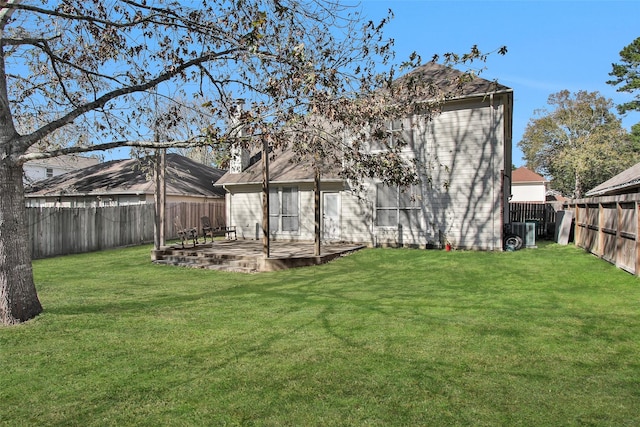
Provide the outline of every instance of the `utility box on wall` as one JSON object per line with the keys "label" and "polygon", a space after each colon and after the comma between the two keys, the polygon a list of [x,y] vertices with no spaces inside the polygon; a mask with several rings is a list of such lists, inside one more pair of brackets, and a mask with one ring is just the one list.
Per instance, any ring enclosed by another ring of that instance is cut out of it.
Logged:
{"label": "utility box on wall", "polygon": [[517,235],[522,238],[523,242],[523,246],[527,248],[536,248],[536,222],[515,222],[511,224],[511,229],[512,233]]}

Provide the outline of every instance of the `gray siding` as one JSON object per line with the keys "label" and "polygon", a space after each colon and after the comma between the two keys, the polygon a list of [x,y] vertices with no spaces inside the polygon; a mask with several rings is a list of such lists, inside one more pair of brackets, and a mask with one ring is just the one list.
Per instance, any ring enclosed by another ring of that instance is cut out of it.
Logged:
{"label": "gray siding", "polygon": [[[407,157],[418,160],[422,182],[419,195],[420,225],[411,230],[407,227],[379,227],[375,225],[376,182],[372,181],[365,182],[363,195],[341,190],[340,235],[342,240],[373,245],[406,245],[424,247],[429,244],[437,246],[443,243],[445,236],[457,248],[496,250],[502,249],[502,206],[505,196],[502,190],[504,171],[510,168],[510,142],[510,121],[505,123],[505,114],[510,114],[509,97],[488,97],[481,101],[458,102],[450,105],[430,121],[417,117],[404,120],[405,132],[413,140],[404,153]],[[230,225],[238,226],[238,237],[259,239],[262,235],[261,190],[259,185],[229,185]],[[312,183],[299,183],[300,217],[300,232],[295,234],[278,233],[271,237],[282,240],[314,240],[314,203]],[[327,192],[342,189],[324,187]]]}
{"label": "gray siding", "polygon": [[461,104],[447,109],[430,122],[417,118],[405,122],[405,127],[413,126],[411,147],[404,154],[409,158],[418,159],[421,165],[421,197],[419,201],[421,213],[421,222],[419,227],[412,229],[405,227],[375,227],[375,181],[367,182],[365,195],[361,198],[345,193],[342,200],[343,214],[343,239],[375,245],[410,245],[421,246],[441,244],[445,236],[455,247],[492,250],[501,248],[502,217],[500,213],[501,205],[502,171],[505,167],[503,105],[491,106],[488,101],[483,103]]}
{"label": "gray siding", "polygon": [[424,198],[423,210],[428,239],[434,239],[443,233],[453,245],[466,248],[497,249],[501,248],[501,235],[502,221],[500,213],[501,202],[502,174],[504,167],[504,140],[502,107],[492,107],[487,103],[475,105],[471,108],[447,110],[434,119],[428,139],[426,154],[428,167],[424,176],[423,194]]}
{"label": "gray siding", "polygon": [[232,226],[236,226],[237,237],[244,239],[255,239],[260,238],[261,234],[262,212],[262,206],[260,188],[259,186],[248,186],[240,191],[227,194],[229,210],[228,223]]}

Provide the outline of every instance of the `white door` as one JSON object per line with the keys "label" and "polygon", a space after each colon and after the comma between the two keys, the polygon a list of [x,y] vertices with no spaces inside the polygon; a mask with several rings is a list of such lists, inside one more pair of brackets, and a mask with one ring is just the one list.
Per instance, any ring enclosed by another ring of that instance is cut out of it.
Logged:
{"label": "white door", "polygon": [[340,240],[340,193],[323,193],[323,238],[324,241],[336,241]]}

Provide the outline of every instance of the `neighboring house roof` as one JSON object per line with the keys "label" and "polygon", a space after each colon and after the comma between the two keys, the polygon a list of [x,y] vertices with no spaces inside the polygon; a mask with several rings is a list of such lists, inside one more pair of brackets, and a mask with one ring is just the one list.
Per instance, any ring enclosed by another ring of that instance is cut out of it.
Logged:
{"label": "neighboring house roof", "polygon": [[[76,155],[62,155],[57,157],[32,160],[27,161],[23,166],[24,170],[24,180],[25,184],[29,184],[53,176],[83,168],[100,163],[100,159],[96,157],[87,157]],[[28,154],[35,153],[35,149],[28,151]]]}
{"label": "neighboring house roof", "polygon": [[69,170],[75,170],[97,164],[101,161],[95,157],[87,157],[75,155],[62,155],[56,157],[26,161],[26,165],[44,167],[54,167]]}
{"label": "neighboring house roof", "polygon": [[526,167],[522,166],[513,171],[512,172],[512,183],[544,183],[548,182],[544,177],[531,170]]}
{"label": "neighboring house roof", "polygon": [[550,190],[548,191],[547,191],[545,196],[547,202],[564,202],[569,200],[565,197],[559,192],[555,190]]}
{"label": "neighboring house roof", "polygon": [[608,180],[602,183],[586,193],[588,197],[608,195],[614,195],[630,193],[636,193],[640,188],[640,163],[638,163]]}
{"label": "neighboring house roof", "polygon": [[[270,157],[269,168],[269,178],[270,182],[280,183],[285,182],[302,182],[306,181],[311,182],[314,180],[314,170],[306,159],[298,159],[293,151],[289,150],[277,154],[273,157]],[[261,156],[257,156],[256,162],[252,164],[241,173],[227,173],[216,182],[216,186],[224,185],[245,184],[258,184],[263,182],[263,174]],[[323,182],[332,181],[343,182],[336,170],[332,171],[323,171],[321,178]]]}
{"label": "neighboring house roof", "polygon": [[[59,175],[34,183],[31,187],[26,189],[26,197],[75,195],[130,194],[153,194],[155,187],[153,180],[152,163],[152,158],[138,159],[114,160]],[[181,195],[215,197],[224,197],[225,192],[221,189],[214,187],[213,183],[221,177],[225,171],[209,167],[177,154],[167,154],[165,178],[167,195]]]}

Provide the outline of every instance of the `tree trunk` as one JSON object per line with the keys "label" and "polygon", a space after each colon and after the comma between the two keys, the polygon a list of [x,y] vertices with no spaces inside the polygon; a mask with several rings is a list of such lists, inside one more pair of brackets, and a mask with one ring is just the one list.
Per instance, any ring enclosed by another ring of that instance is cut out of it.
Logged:
{"label": "tree trunk", "polygon": [[42,307],[38,298],[33,277],[29,237],[26,221],[22,166],[13,164],[9,159],[0,157],[0,303],[0,322],[4,325],[16,324],[29,320],[42,312]]}

